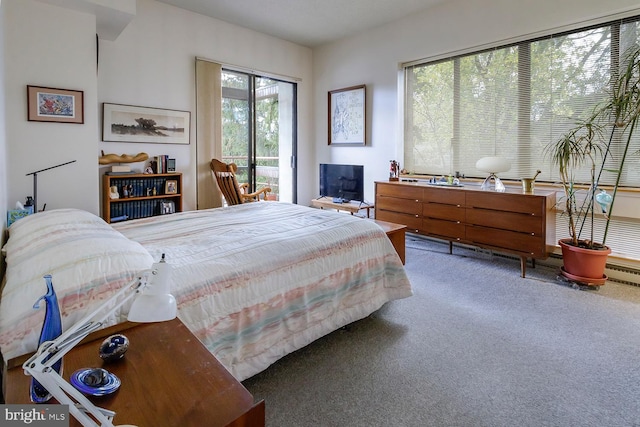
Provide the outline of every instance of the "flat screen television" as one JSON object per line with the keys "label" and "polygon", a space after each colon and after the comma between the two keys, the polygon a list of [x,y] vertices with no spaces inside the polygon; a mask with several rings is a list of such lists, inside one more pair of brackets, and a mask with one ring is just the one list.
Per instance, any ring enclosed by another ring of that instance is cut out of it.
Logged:
{"label": "flat screen television", "polygon": [[330,197],[333,201],[343,203],[353,201],[364,202],[364,167],[360,165],[320,164],[319,172],[320,174],[320,197]]}

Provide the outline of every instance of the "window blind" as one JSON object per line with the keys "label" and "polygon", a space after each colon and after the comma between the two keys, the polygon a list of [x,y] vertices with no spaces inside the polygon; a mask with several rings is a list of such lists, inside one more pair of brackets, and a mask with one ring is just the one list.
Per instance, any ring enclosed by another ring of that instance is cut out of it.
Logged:
{"label": "window blind", "polygon": [[[605,101],[611,90],[611,78],[624,61],[624,54],[629,48],[640,44],[639,16],[561,33],[424,63],[413,63],[405,67],[404,146],[404,168],[411,173],[438,176],[458,173],[473,178],[485,178],[487,174],[474,168],[477,160],[486,156],[499,156],[508,159],[512,166],[510,171],[498,174],[504,179],[519,179],[534,176],[537,170],[542,170],[537,180],[553,183],[560,181],[556,169],[544,152],[547,146],[588,116],[598,104]],[[630,153],[635,153],[627,162],[621,187],[640,187],[640,132],[634,136]],[[613,185],[613,175],[604,172],[600,180],[601,185]],[[586,167],[576,177],[577,182],[588,182],[589,171]],[[637,243],[640,232],[618,236],[620,240],[631,239]],[[615,162],[617,154],[615,139],[608,163]],[[558,236],[566,236],[566,230],[560,228],[562,221],[558,221]],[[627,242],[619,246],[626,249],[638,245]],[[640,248],[630,255],[640,259]],[[614,241],[608,241],[613,248],[617,245]]]}

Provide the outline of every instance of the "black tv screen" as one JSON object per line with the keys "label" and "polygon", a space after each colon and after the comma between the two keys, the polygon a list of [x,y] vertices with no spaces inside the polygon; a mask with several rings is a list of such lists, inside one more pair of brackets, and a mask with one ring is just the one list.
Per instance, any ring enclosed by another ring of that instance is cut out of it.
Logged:
{"label": "black tv screen", "polygon": [[364,202],[364,167],[361,165],[320,164],[320,197],[330,197],[341,202],[357,201]]}

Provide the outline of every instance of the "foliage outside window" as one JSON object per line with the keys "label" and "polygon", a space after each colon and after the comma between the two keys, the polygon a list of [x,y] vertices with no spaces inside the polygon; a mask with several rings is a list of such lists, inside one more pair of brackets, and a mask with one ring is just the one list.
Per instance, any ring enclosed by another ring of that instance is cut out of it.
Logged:
{"label": "foliage outside window", "polygon": [[[484,178],[484,173],[475,169],[476,160],[486,156],[502,156],[512,161],[511,171],[499,174],[503,178],[519,179],[533,176],[538,169],[542,171],[538,181],[558,182],[559,178],[554,166],[543,155],[545,147],[590,114],[593,108],[605,98],[611,76],[619,62],[620,56],[630,45],[640,43],[637,20],[627,20],[519,43],[429,63],[421,63],[405,67],[406,94],[404,168],[411,173],[430,175],[447,175],[456,171],[468,177]],[[640,168],[631,167],[623,178],[624,186],[640,187]],[[636,147],[629,152],[640,150],[640,137],[633,141]],[[585,170],[584,181],[588,180]]]}
{"label": "foliage outside window", "polygon": [[[598,104],[605,101],[612,75],[616,73],[622,56],[630,47],[640,44],[639,16],[600,25],[429,62],[416,62],[405,66],[404,167],[409,173],[431,176],[449,175],[457,172],[471,178],[485,178],[487,174],[474,168],[477,160],[486,156],[499,156],[509,159],[512,165],[511,170],[500,174],[500,178],[517,180],[534,176],[537,170],[542,170],[537,181],[560,182],[557,169],[544,154],[546,146],[574,127],[579,121],[587,118]],[[640,259],[638,244],[638,219],[615,218],[617,235],[609,238],[616,255]],[[634,135],[621,187],[640,187],[640,135]],[[579,171],[576,181],[588,182],[589,170]],[[566,234],[562,221],[558,218],[556,235],[560,238]],[[613,185],[611,177],[602,175],[600,185]],[[612,145],[611,161],[616,161],[616,140]]]}

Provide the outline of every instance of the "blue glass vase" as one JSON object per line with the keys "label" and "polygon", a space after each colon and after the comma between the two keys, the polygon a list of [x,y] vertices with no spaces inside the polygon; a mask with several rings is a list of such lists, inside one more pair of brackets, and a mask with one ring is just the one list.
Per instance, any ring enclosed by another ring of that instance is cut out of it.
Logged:
{"label": "blue glass vase", "polygon": [[[40,301],[45,300],[45,316],[38,344],[39,347],[43,342],[54,340],[62,334],[62,326],[61,315],[56,294],[53,287],[51,275],[45,275],[44,278],[47,288],[47,293],[38,299],[33,306],[34,310],[40,308]],[[44,403],[51,399],[51,394],[38,382],[32,378],[30,388],[30,396],[33,403]],[[62,367],[62,358],[52,366],[56,372],[61,373]]]}

